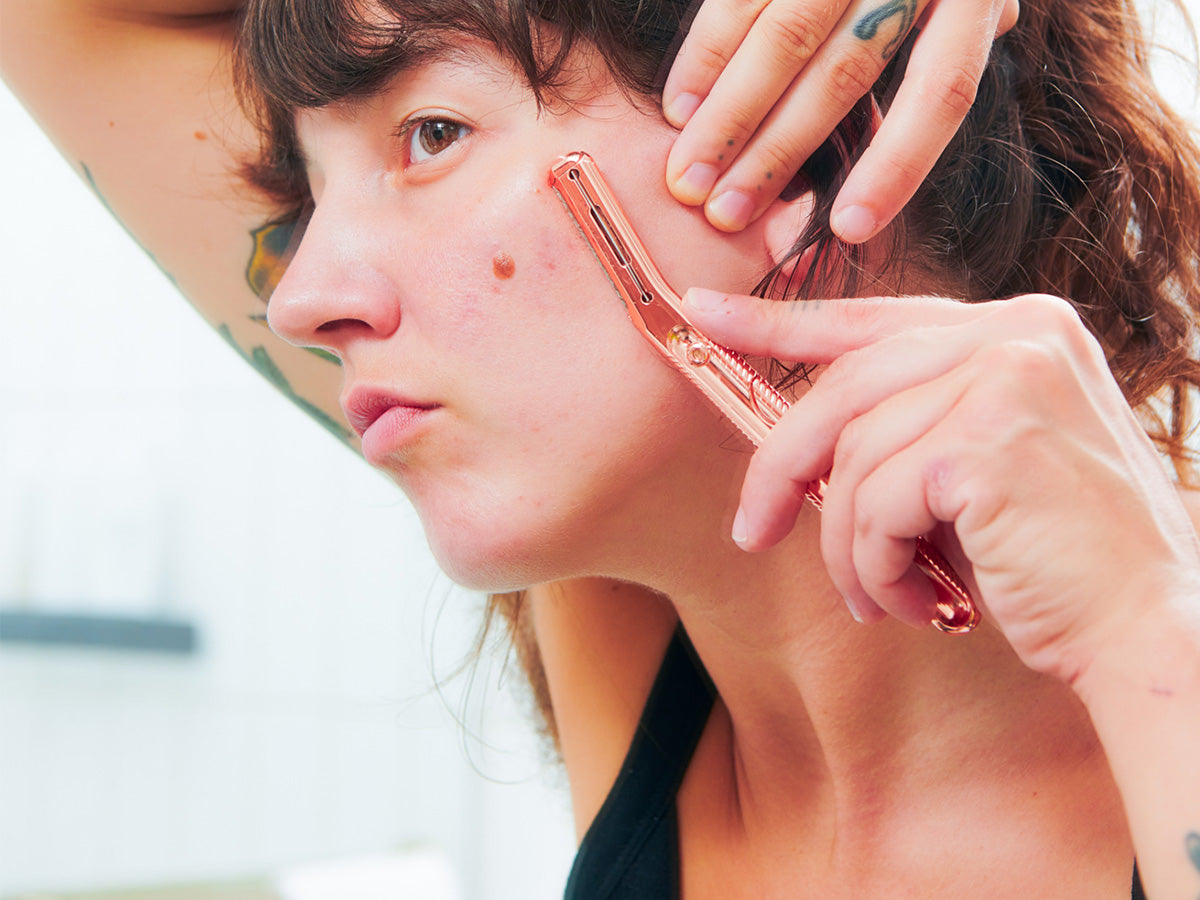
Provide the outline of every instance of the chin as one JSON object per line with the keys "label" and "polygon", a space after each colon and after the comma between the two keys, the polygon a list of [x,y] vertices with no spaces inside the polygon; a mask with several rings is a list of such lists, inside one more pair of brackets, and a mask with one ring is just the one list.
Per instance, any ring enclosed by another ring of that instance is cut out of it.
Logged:
{"label": "chin", "polygon": [[566,576],[558,575],[545,577],[544,567],[518,564],[512,559],[481,558],[460,553],[444,554],[434,548],[434,557],[443,573],[459,586],[468,590],[491,594],[522,590],[536,584],[554,580]]}
{"label": "chin", "polygon": [[427,538],[434,557],[443,573],[458,585],[469,590],[487,593],[504,593],[523,589],[533,585],[568,577],[575,573],[567,571],[565,566],[551,564],[546,541],[520,541],[498,534],[489,535],[486,539],[478,535],[441,535],[427,531]]}

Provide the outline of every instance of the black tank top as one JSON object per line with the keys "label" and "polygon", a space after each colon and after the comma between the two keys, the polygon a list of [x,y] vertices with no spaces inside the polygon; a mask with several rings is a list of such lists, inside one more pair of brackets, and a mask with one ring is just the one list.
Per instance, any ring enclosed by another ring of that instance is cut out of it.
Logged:
{"label": "black tank top", "polygon": [[[681,626],[674,633],[620,772],[605,801],[581,842],[565,889],[564,900],[678,900],[680,891],[678,832],[675,798],[710,714],[717,693]],[[1131,900],[1146,900],[1135,864]]]}

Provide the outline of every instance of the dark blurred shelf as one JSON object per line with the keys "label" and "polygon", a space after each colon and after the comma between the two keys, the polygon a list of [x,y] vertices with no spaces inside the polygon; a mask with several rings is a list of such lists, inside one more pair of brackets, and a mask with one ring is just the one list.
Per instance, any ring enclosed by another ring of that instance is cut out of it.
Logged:
{"label": "dark blurred shelf", "polygon": [[198,646],[198,631],[192,623],[177,619],[84,613],[0,608],[0,643],[91,648],[179,655],[195,654]]}

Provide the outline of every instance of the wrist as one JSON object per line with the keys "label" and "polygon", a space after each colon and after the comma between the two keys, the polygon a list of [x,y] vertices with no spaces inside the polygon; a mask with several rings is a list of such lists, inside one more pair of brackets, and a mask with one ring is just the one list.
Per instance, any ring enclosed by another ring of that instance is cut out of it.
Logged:
{"label": "wrist", "polygon": [[1071,686],[1093,715],[1106,705],[1115,702],[1138,702],[1145,698],[1165,698],[1180,693],[1193,693],[1200,696],[1200,578],[1191,578],[1159,594],[1155,602],[1139,604],[1135,615],[1119,622],[1111,622],[1103,638],[1095,642],[1085,654],[1081,654]]}

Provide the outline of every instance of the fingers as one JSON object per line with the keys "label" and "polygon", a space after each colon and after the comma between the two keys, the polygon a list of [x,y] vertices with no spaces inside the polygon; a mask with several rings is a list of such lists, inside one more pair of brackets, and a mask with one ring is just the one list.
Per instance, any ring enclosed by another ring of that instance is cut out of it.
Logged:
{"label": "fingers", "polygon": [[842,239],[855,243],[872,238],[896,215],[934,165],[969,109],[993,39],[1016,24],[1018,0],[915,0],[705,0],[664,87],[664,114],[681,132],[669,156],[666,175],[669,189],[683,203],[703,206],[710,223],[724,231],[739,231],[761,214],[856,103],[870,89],[920,16],[924,22],[896,99],[871,147],[852,171],[835,204],[830,224]]}
{"label": "fingers", "polygon": [[790,407],[752,456],[744,479],[735,540],[749,552],[771,547],[792,531],[809,483],[826,476],[822,515],[821,550],[831,577],[859,619],[878,618],[880,608],[908,623],[925,625],[932,619],[936,596],[931,584],[913,566],[913,541],[942,521],[957,521],[962,511],[948,507],[944,486],[963,474],[954,467],[985,465],[993,473],[1005,465],[1009,481],[1019,454],[1005,451],[1007,462],[990,459],[1000,446],[1015,446],[1029,436],[1064,427],[1082,435],[1090,428],[1078,413],[1102,410],[1109,404],[1102,389],[1083,400],[1074,388],[1103,371],[1103,358],[1070,306],[1054,298],[1031,296],[990,304],[973,305],[927,300],[826,301],[812,306],[804,318],[788,311],[789,304],[718,296],[714,314],[691,317],[709,336],[745,349],[747,340],[763,354],[776,355],[781,346],[831,360],[810,390]]}
{"label": "fingers", "polygon": [[[758,355],[829,363],[812,388],[785,413],[751,459],[743,486],[740,544],[747,550],[762,550],[781,540],[792,528],[808,484],[832,471],[830,488],[835,494],[846,473],[839,469],[841,455],[852,455],[872,432],[874,411],[901,393],[938,381],[974,358],[1027,360],[1013,366],[1029,378],[1049,377],[1033,371],[1026,346],[1031,335],[1039,342],[1032,359],[1051,358],[1064,370],[1083,365],[1098,369],[1097,349],[1068,305],[1052,298],[1032,296],[994,303],[971,305],[946,301],[903,299],[864,301],[861,310],[857,301],[825,301],[809,310],[808,319],[787,309],[807,305],[725,298],[723,309],[741,308],[741,315],[692,315],[692,322],[711,338]],[[933,393],[909,396],[909,402],[925,404],[907,419],[917,427],[932,427],[947,408]],[[881,446],[899,448],[885,439]]]}
{"label": "fingers", "polygon": [[690,322],[709,338],[746,354],[812,364],[826,364],[848,352],[902,332],[929,326],[963,324],[995,311],[998,304],[971,304],[929,297],[836,299],[832,300],[779,301],[692,288],[683,297]]}
{"label": "fingers", "polygon": [[932,584],[914,563],[915,538],[930,532],[938,523],[926,500],[927,473],[942,463],[939,428],[962,398],[965,388],[958,368],[937,380],[905,391],[867,413],[854,423],[855,436],[840,442],[825,497],[821,526],[821,548],[828,572],[852,611],[876,606],[904,622],[918,627],[928,625],[935,615],[936,593]]}
{"label": "fingers", "polygon": [[707,0],[701,6],[676,57],[663,88],[663,110],[665,118],[676,128],[683,128],[709,93],[750,31],[760,13],[771,0]]}
{"label": "fingers", "polygon": [[973,5],[935,0],[921,33],[917,37],[898,92],[871,143],[851,171],[836,200],[830,216],[831,229],[843,240],[858,244],[874,236],[895,217],[920,186],[960,126],[975,99],[977,86],[986,66],[993,39],[1011,2],[1002,3],[982,17]]}
{"label": "fingers", "polygon": [[[703,205],[711,224],[726,231],[739,231],[767,207],[879,76],[894,45],[906,36],[915,18],[919,0],[836,0],[832,3],[815,0],[775,0],[763,7],[747,31],[740,31],[745,24],[723,5],[704,21],[705,30],[697,34],[695,25],[684,45],[684,53],[672,73],[664,99],[669,119],[684,127],[667,161],[667,183],[673,194],[687,205]],[[684,82],[702,88],[712,79],[719,59],[729,59],[705,93],[681,90]],[[719,14],[730,20],[729,33],[718,40]],[[734,36],[740,42],[730,56],[728,50]],[[695,108],[686,121],[681,114]]]}
{"label": "fingers", "polygon": [[996,36],[998,37],[1008,32],[1017,23],[1019,16],[1019,0],[1005,0],[997,23]]}
{"label": "fingers", "polygon": [[[784,414],[752,457],[743,483],[740,545],[746,550],[761,550],[776,544],[792,529],[809,484],[833,471],[825,495],[824,516],[828,519],[847,476],[854,477],[854,470],[842,470],[842,456],[853,456],[877,426],[876,409],[901,392],[942,377],[968,359],[984,333],[994,330],[986,325],[955,330],[962,333],[950,336],[944,328],[908,333],[901,339],[885,340],[843,355],[821,374],[810,391]],[[902,423],[913,430],[909,440],[935,424],[945,408],[930,400]],[[887,436],[900,433],[899,423],[890,423],[877,446],[894,451],[905,444]]]}

